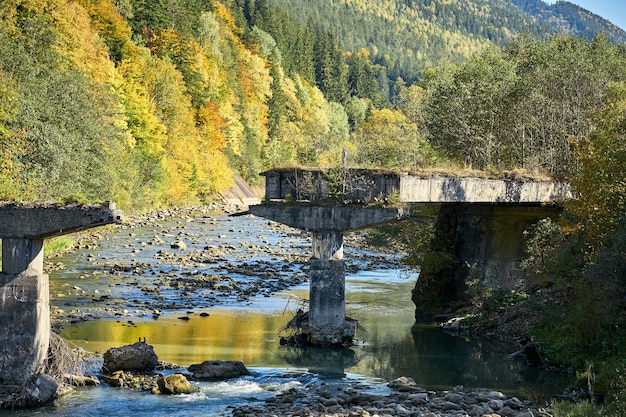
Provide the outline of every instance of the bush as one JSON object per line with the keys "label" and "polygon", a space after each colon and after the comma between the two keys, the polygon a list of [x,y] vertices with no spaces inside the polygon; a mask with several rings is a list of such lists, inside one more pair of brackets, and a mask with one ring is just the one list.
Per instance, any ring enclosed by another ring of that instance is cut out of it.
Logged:
{"label": "bush", "polygon": [[564,402],[554,402],[552,405],[554,417],[607,417],[602,406],[586,402],[574,403]]}

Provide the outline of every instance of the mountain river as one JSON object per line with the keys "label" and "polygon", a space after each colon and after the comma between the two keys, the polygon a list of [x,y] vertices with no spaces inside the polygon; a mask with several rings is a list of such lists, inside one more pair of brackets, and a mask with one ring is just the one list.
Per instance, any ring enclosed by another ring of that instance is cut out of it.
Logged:
{"label": "mountain river", "polygon": [[85,248],[49,260],[51,311],[55,327],[70,345],[94,353],[92,370],[97,376],[101,365],[98,357],[108,349],[143,340],[152,345],[160,360],[186,366],[214,359],[243,361],[253,375],[223,382],[201,382],[197,393],[179,396],[159,396],[106,386],[79,389],[56,400],[52,406],[26,411],[0,411],[0,416],[161,416],[229,416],[234,406],[262,401],[278,392],[311,384],[363,383],[372,390],[384,391],[389,380],[402,376],[412,377],[422,388],[445,389],[458,385],[489,388],[535,401],[545,401],[561,381],[519,363],[504,360],[517,346],[495,344],[490,341],[446,334],[432,323],[416,323],[410,295],[418,275],[399,264],[399,257],[354,249],[356,237],[346,236],[346,313],[359,322],[356,345],[348,349],[320,349],[284,347],[278,343],[284,327],[308,298],[307,262],[311,249],[307,234],[248,215],[234,217],[204,210],[132,225],[118,226]]}

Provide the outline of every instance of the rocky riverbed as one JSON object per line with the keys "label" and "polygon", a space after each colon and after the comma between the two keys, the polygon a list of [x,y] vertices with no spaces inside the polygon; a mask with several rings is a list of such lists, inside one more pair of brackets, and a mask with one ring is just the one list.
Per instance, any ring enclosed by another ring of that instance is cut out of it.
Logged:
{"label": "rocky riverbed", "polygon": [[[477,389],[467,390],[462,386],[457,386],[449,390],[435,391],[419,387],[412,378],[400,377],[388,383],[377,383],[351,382],[346,380],[314,383],[282,390],[262,400],[251,397],[246,405],[229,407],[233,417],[255,416],[260,417],[377,417],[394,416],[440,417],[552,417],[550,409],[490,389]],[[103,372],[107,371],[102,377],[104,382],[115,387],[137,391],[149,391],[157,395],[192,395],[200,390],[198,381],[215,381],[250,377],[250,373],[242,362],[211,360],[182,369],[173,364],[160,363],[151,346],[140,341],[132,345],[111,349],[104,354]],[[161,372],[169,368],[173,373],[166,376]]]}
{"label": "rocky riverbed", "polygon": [[[240,234],[243,238],[235,244],[221,242],[219,238],[207,243],[206,237],[194,231],[197,225],[212,227],[221,212],[234,212],[233,208],[217,205],[156,212],[130,219],[120,225],[110,226],[115,232],[123,231],[127,238],[125,250],[132,255],[122,259],[101,257],[97,252],[100,239],[106,239],[106,230],[79,242],[80,249],[86,250],[88,263],[92,266],[91,276],[85,275],[85,283],[91,279],[104,281],[115,291],[94,293],[81,285],[57,290],[67,299],[53,309],[54,322],[59,325],[101,318],[115,318],[131,321],[132,316],[145,316],[155,319],[167,312],[179,313],[184,317],[193,312],[201,314],[222,303],[248,303],[252,297],[269,297],[285,288],[303,283],[307,278],[307,264],[310,247],[302,244],[302,232],[271,222],[267,222],[267,233],[291,237],[300,242],[283,250],[269,242],[255,243],[246,238],[246,230],[231,228],[224,233]],[[401,379],[382,389],[374,389],[373,385],[361,383],[328,384],[323,382],[290,389],[261,401],[252,399],[247,405],[232,408],[232,416],[411,416],[446,417],[470,416],[511,417],[550,416],[548,409],[490,390],[465,390],[462,386],[446,391],[433,391],[416,386],[411,380]],[[397,258],[367,252],[353,251],[346,258],[348,271],[352,273],[367,268],[397,267]],[[362,235],[350,235],[344,241],[347,248],[367,249]],[[156,231],[148,236],[138,236],[136,231],[147,226]],[[46,268],[69,268],[51,258]],[[264,254],[269,260],[252,260],[252,255]],[[116,291],[124,287],[130,291]]]}
{"label": "rocky riverbed", "polygon": [[[177,312],[184,314],[197,310],[206,310],[224,303],[247,303],[255,296],[270,297],[279,291],[307,282],[309,247],[298,247],[296,242],[289,247],[272,245],[269,240],[256,236],[252,239],[246,239],[247,231],[233,226],[223,232],[243,237],[236,243],[219,235],[209,242],[202,233],[202,229],[216,227],[219,222],[224,222],[223,213],[236,213],[235,206],[215,205],[164,210],[130,218],[123,223],[80,237],[76,248],[87,253],[86,258],[91,273],[81,275],[80,279],[87,283],[94,280],[107,285],[111,290],[90,290],[80,284],[68,287],[53,287],[53,297],[61,300],[52,308],[52,318],[56,326],[101,318],[128,318],[138,316],[157,318],[165,312]],[[347,272],[352,273],[375,266],[379,269],[397,267],[397,260],[386,255],[354,251],[346,261]],[[128,255],[122,259],[100,255],[98,251],[99,241],[105,240],[110,231],[121,231],[128,236],[121,244]],[[304,243],[308,237],[298,230],[267,221],[265,233]],[[355,249],[367,249],[363,235],[354,234],[344,237],[345,246]],[[48,258],[46,271],[61,271],[70,267],[56,257]],[[154,230],[154,234],[139,236],[137,230],[147,228]]]}
{"label": "rocky riverbed", "polygon": [[359,384],[337,387],[321,384],[313,389],[301,390],[293,389],[269,399],[263,404],[234,408],[232,415],[238,417],[253,415],[259,417],[293,417],[297,416],[308,417],[318,416],[331,417],[385,417],[398,416],[431,417],[552,417],[551,410],[533,404],[527,401],[522,401],[516,397],[507,397],[501,392],[484,389],[466,390],[460,385],[451,390],[441,391],[428,390],[418,387],[412,379],[403,377],[387,383],[390,392],[385,394],[373,393],[371,387]]}

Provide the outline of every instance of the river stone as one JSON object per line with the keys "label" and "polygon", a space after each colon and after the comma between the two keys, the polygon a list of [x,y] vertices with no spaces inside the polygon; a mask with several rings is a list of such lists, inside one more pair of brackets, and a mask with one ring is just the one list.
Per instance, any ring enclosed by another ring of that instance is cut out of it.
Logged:
{"label": "river stone", "polygon": [[176,249],[186,249],[187,247],[186,243],[185,242],[181,240],[177,240],[177,241],[171,244],[171,248]]}
{"label": "river stone", "polygon": [[460,402],[464,399],[464,395],[457,393],[448,393],[445,397],[445,398],[447,401],[456,403]]}
{"label": "river stone", "polygon": [[184,375],[180,374],[173,374],[157,380],[158,389],[161,394],[188,394],[193,392],[196,390],[194,388]]}
{"label": "river stone", "polygon": [[188,367],[188,371],[193,373],[193,378],[200,380],[217,380],[234,378],[251,374],[242,362],[238,361],[228,361],[214,360],[212,361],[205,361],[200,364],[194,364]]}
{"label": "river stone", "polygon": [[501,400],[492,400],[488,402],[488,406],[496,411],[501,409],[504,405],[504,402]]}
{"label": "river stone", "polygon": [[504,402],[504,406],[510,407],[510,408],[518,410],[524,407],[524,403],[516,397],[512,397]]}
{"label": "river stone", "polygon": [[58,389],[58,384],[51,376],[44,374],[39,374],[24,386],[23,397],[23,402],[25,406],[42,406],[51,403],[56,398]]}
{"label": "river stone", "polygon": [[119,370],[144,372],[145,371],[153,371],[158,364],[158,358],[154,351],[153,347],[143,342],[138,342],[131,345],[127,345],[117,348],[111,348],[103,355],[104,363],[102,369],[104,373],[112,373]]}
{"label": "river stone", "polygon": [[388,385],[391,388],[398,389],[409,388],[413,388],[418,387],[416,383],[412,378],[403,376],[389,382]]}
{"label": "river stone", "polygon": [[498,414],[502,415],[500,416],[503,417],[516,417],[518,413],[514,410],[507,406],[504,406],[504,407],[499,410],[498,409]]}

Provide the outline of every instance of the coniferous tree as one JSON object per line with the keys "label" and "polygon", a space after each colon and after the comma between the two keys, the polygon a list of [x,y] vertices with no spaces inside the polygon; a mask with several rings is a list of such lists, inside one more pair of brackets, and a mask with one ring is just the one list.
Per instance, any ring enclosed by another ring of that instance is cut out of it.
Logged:
{"label": "coniferous tree", "polygon": [[317,85],[329,101],[334,101],[340,103],[344,103],[349,96],[347,85],[348,69],[340,50],[339,50],[334,41],[334,35],[330,32],[325,32],[319,36],[314,48],[314,54]]}
{"label": "coniferous tree", "polygon": [[277,64],[273,64],[270,68],[270,75],[272,78],[272,82],[271,87],[272,95],[268,102],[268,135],[270,139],[278,136],[285,118],[286,110],[286,98],[282,89],[281,76]]}
{"label": "coniferous tree", "polygon": [[310,19],[306,27],[300,28],[295,49],[296,53],[295,63],[296,63],[297,72],[302,75],[305,80],[312,84],[315,82],[315,67],[314,58],[315,32],[314,25]]}

